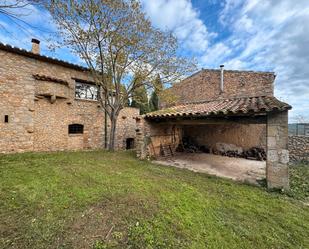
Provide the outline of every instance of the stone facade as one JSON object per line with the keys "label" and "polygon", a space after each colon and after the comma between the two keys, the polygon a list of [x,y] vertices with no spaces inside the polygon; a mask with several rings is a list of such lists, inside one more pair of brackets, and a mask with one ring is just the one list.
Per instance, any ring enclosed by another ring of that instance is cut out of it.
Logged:
{"label": "stone facade", "polygon": [[133,139],[133,145],[135,148],[136,142],[136,117],[138,117],[140,113],[139,114],[139,109],[135,108],[129,108],[129,107],[124,109],[120,112],[117,124],[116,133],[116,147],[120,149],[125,149],[127,145],[127,139]]}
{"label": "stone facade", "polygon": [[[273,83],[275,79],[274,73],[268,72],[237,71],[229,70],[224,70],[224,87],[222,93],[220,89],[220,70],[203,69],[203,70],[187,78],[181,82],[176,84],[168,90],[171,99],[175,99],[174,104],[179,104],[189,102],[207,101],[219,99],[242,97],[265,96],[273,96]],[[162,102],[162,106],[166,106],[170,104]]]}
{"label": "stone facade", "polygon": [[[35,151],[49,151],[104,148],[104,111],[100,106],[98,101],[92,100],[75,99],[75,79],[91,81],[91,76],[85,69],[60,63],[54,59],[44,60],[39,56],[33,58],[30,52],[20,54],[4,50],[0,48],[0,128],[0,153]],[[127,108],[121,111],[118,122],[116,133],[116,145],[117,149],[121,149],[125,148],[124,141],[128,138],[135,138],[136,121],[133,118],[139,115],[139,110],[132,108]],[[68,134],[68,126],[71,124],[80,124],[84,126],[84,130],[82,134]],[[34,75],[43,75],[44,77],[37,77]]]}
{"label": "stone facade", "polygon": [[288,145],[290,161],[294,162],[299,161],[309,161],[309,136],[291,135],[288,138]]}

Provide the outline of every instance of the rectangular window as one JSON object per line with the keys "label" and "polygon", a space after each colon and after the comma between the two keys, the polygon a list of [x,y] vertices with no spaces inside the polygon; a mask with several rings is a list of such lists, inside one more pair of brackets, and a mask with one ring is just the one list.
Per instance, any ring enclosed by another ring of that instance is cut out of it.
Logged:
{"label": "rectangular window", "polygon": [[10,116],[6,115],[4,117],[4,122],[7,123],[9,122],[9,117]]}
{"label": "rectangular window", "polygon": [[68,126],[68,133],[71,134],[83,134],[84,126],[80,124],[72,124]]}
{"label": "rectangular window", "polygon": [[82,82],[76,81],[75,88],[75,97],[79,99],[94,100],[98,100],[98,86],[95,86],[97,85]]}

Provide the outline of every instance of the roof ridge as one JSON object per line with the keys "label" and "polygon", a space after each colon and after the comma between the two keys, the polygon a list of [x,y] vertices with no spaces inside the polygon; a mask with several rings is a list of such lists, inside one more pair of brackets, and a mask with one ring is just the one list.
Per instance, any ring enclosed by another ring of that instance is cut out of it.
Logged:
{"label": "roof ridge", "polygon": [[222,101],[222,100],[226,101],[240,99],[254,98],[265,97],[272,97],[277,98],[274,96],[261,95],[257,96],[249,96],[237,97],[223,98],[219,99],[205,100],[189,102],[185,102],[180,104],[181,105],[198,104],[201,104],[211,102]]}
{"label": "roof ridge", "polygon": [[67,67],[78,70],[87,71],[89,71],[89,68],[76,64],[63,60],[57,58],[44,55],[40,54],[35,54],[28,50],[11,45],[0,42],[0,50],[8,51],[9,52],[14,53],[25,56],[31,58],[40,60],[46,62],[57,64],[62,66]]}
{"label": "roof ridge", "polygon": [[[247,73],[264,74],[274,74],[275,76],[275,72],[273,71],[262,71],[246,70],[238,70],[228,69],[224,69],[225,72],[243,73]],[[189,76],[184,79],[187,79],[193,77],[204,71],[208,71],[221,72],[221,69],[211,68],[201,68],[201,69]]]}
{"label": "roof ridge", "polygon": [[[225,69],[224,67],[224,71],[227,72],[236,72],[243,73],[241,72],[251,73],[266,74],[275,74],[275,72],[271,71],[262,71],[258,70],[260,71],[248,70],[243,70],[229,69]],[[221,72],[221,69],[206,69],[208,68],[204,69],[204,68],[200,71],[217,71]]]}

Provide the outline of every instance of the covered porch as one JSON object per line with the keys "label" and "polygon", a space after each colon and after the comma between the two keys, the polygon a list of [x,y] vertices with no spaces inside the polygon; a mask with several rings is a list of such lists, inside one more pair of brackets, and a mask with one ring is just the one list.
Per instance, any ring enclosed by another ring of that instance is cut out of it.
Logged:
{"label": "covered porch", "polygon": [[262,97],[236,98],[185,104],[172,107],[148,114],[137,120],[138,127],[137,132],[137,155],[141,158],[152,158],[161,164],[185,168],[199,172],[203,172],[255,184],[266,178],[268,188],[289,188],[288,171],[288,152],[287,148],[288,130],[288,111],[291,107],[273,97]]}

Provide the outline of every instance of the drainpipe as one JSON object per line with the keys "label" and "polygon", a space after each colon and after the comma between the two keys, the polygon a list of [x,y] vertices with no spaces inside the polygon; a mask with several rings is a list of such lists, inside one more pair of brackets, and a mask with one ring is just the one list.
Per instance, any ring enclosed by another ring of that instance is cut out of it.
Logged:
{"label": "drainpipe", "polygon": [[223,93],[224,91],[224,65],[220,65],[221,72],[220,81],[220,93]]}

